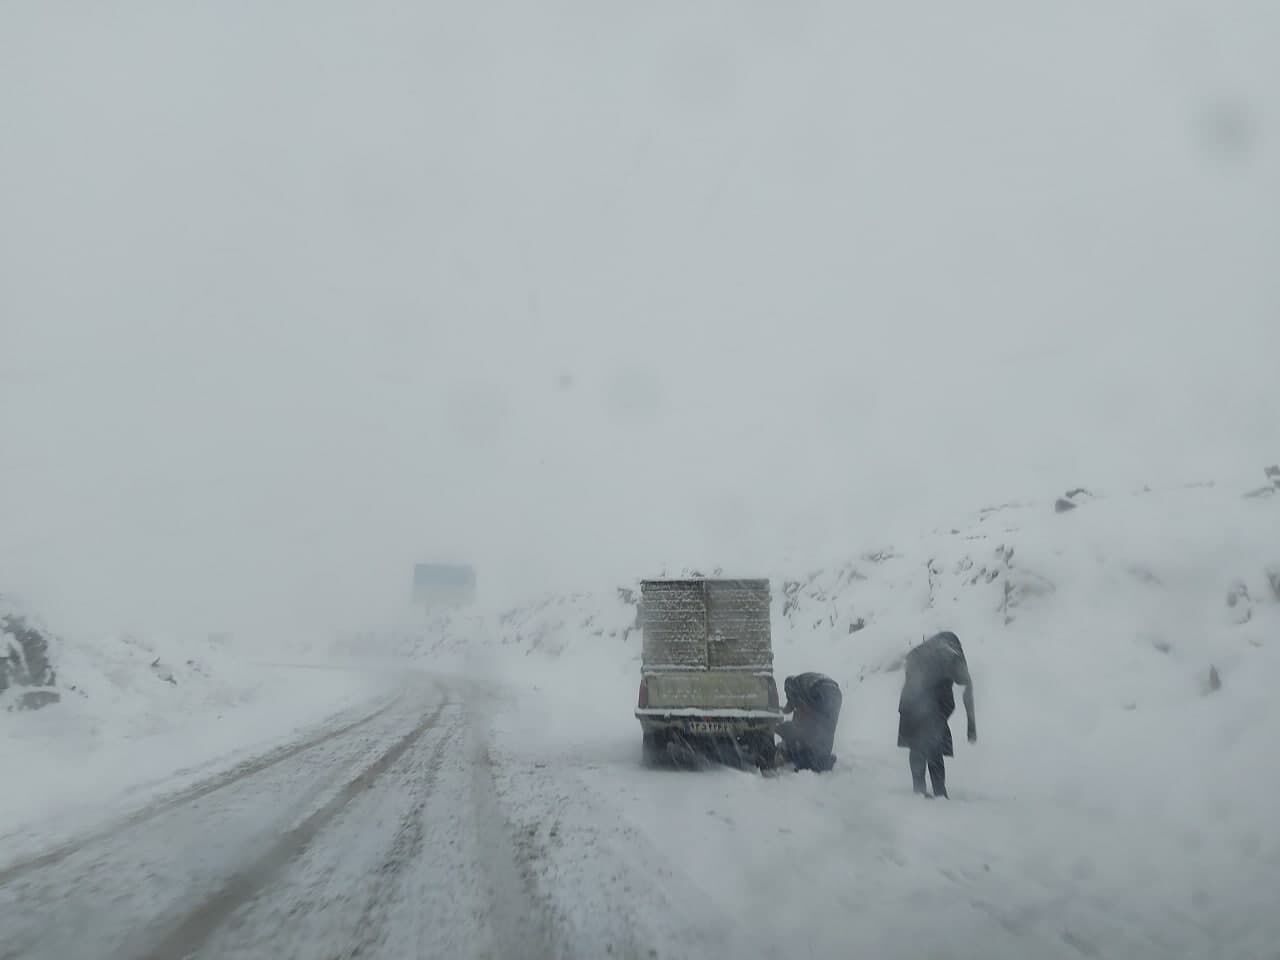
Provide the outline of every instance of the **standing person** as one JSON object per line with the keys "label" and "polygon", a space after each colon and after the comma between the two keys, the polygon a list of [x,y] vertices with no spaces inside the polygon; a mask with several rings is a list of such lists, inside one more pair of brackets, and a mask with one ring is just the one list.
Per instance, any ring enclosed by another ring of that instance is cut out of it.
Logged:
{"label": "standing person", "polygon": [[831,678],[818,672],[808,672],[785,678],[784,687],[787,700],[783,713],[794,714],[793,719],[780,725],[776,731],[782,739],[786,757],[792,762],[797,770],[810,769],[818,772],[829,771],[837,760],[833,753],[834,737],[842,704],[842,695],[839,685]]}
{"label": "standing person", "polygon": [[906,659],[906,673],[899,706],[900,720],[897,746],[909,748],[909,761],[915,794],[926,796],[925,773],[927,767],[933,788],[933,796],[947,798],[944,757],[954,756],[952,736],[948,721],[955,708],[953,684],[964,686],[963,700],[967,716],[967,740],[974,744],[977,738],[972,681],[962,647],[956,634],[948,631],[936,634],[910,651]]}

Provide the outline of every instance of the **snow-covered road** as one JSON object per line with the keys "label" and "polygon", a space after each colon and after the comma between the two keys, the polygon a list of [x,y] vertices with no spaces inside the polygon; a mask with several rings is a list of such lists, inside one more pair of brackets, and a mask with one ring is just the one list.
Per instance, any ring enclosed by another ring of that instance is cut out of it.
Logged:
{"label": "snow-covered road", "polygon": [[1273,957],[1278,929],[1271,907],[1276,876],[1275,836],[1230,820],[1171,835],[1168,816],[1094,795],[1030,794],[995,780],[976,749],[958,760],[951,804],[910,798],[901,755],[870,736],[860,701],[854,698],[838,770],[827,776],[787,773],[773,778],[720,768],[694,773],[643,769],[625,703],[605,714],[603,698],[572,699],[529,678],[406,673],[401,684],[288,743],[182,786],[41,853],[0,859],[0,958],[410,958],[689,957],[1068,958]]}
{"label": "snow-covered road", "polygon": [[552,956],[554,927],[534,895],[522,851],[506,823],[497,796],[484,733],[463,685],[414,676],[390,703],[369,703],[362,716],[340,718],[300,742],[245,763],[34,858],[0,867],[0,915],[6,918],[0,958],[272,957]]}

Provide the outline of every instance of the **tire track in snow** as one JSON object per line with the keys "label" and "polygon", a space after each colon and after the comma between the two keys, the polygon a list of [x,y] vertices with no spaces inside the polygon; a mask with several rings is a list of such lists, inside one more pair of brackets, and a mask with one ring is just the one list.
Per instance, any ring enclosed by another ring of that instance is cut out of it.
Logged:
{"label": "tire track in snow", "polygon": [[497,958],[524,957],[550,958],[563,956],[555,936],[558,926],[551,905],[538,896],[529,855],[515,844],[512,826],[500,807],[497,780],[487,734],[468,715],[468,725],[473,736],[470,750],[472,807],[476,821],[480,866],[486,879],[491,910],[492,956]]}
{"label": "tire track in snow", "polygon": [[[592,779],[582,775],[585,769],[596,770],[595,764],[574,760],[561,764],[553,753],[514,754],[499,738],[495,751],[499,760],[495,772],[506,791],[520,798],[514,806],[530,849],[525,858],[537,871],[536,883],[561,936],[555,957],[589,960],[607,956],[625,960],[641,960],[735,956],[774,960],[789,956],[788,944],[758,936],[733,905],[728,907],[645,832],[632,823],[613,792],[601,792]],[[654,776],[680,779],[703,776],[670,769]]]}
{"label": "tire track in snow", "polygon": [[459,726],[455,723],[449,727],[434,747],[424,766],[420,781],[415,784],[417,798],[398,827],[384,862],[369,892],[364,909],[354,928],[352,946],[337,955],[340,960],[353,960],[381,947],[387,937],[388,903],[393,901],[393,893],[407,867],[423,855],[425,840],[425,816],[441,766],[458,733]]}
{"label": "tire track in snow", "polygon": [[309,750],[363,727],[385,713],[400,700],[397,696],[371,713],[332,729],[328,729],[302,740],[278,748],[236,765],[224,772],[150,804],[124,817],[112,821],[107,825],[65,842],[38,856],[14,863],[0,870],[0,888],[31,872],[57,864],[91,844],[112,837],[122,830],[137,826],[181,806],[191,803],[271,768]]}
{"label": "tire track in snow", "polygon": [[250,901],[286,866],[306,851],[317,835],[357,796],[366,791],[432,727],[449,704],[446,699],[436,709],[349,782],[328,802],[283,836],[248,867],[228,879],[221,888],[164,935],[142,956],[141,960],[171,960],[194,955],[220,926],[243,905]]}

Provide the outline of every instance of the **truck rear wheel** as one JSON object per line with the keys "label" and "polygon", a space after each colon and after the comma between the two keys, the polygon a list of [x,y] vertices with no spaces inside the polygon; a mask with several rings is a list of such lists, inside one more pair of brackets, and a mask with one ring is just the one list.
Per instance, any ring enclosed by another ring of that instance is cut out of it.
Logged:
{"label": "truck rear wheel", "polygon": [[749,741],[751,751],[754,761],[759,768],[763,770],[773,769],[778,763],[777,748],[773,732],[754,734]]}
{"label": "truck rear wheel", "polygon": [[666,755],[667,739],[665,735],[653,732],[645,732],[642,737],[642,760],[645,766],[653,767],[659,765]]}

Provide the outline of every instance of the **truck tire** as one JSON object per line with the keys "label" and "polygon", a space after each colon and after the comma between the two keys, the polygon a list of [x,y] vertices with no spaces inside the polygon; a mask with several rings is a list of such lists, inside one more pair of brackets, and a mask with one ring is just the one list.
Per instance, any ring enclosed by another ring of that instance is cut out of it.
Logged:
{"label": "truck tire", "polygon": [[645,766],[650,767],[658,766],[666,756],[666,737],[660,734],[647,732],[642,735],[642,761]]}
{"label": "truck tire", "polygon": [[769,770],[775,768],[778,762],[778,752],[773,732],[754,735],[750,742],[755,763],[762,770]]}

